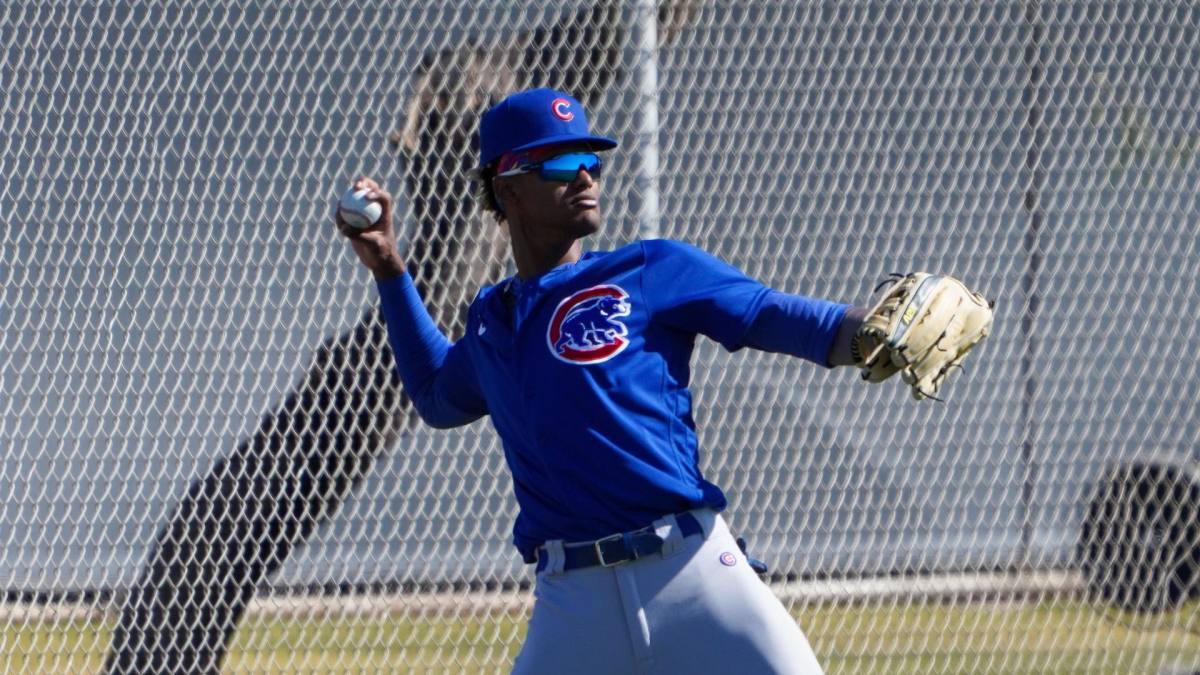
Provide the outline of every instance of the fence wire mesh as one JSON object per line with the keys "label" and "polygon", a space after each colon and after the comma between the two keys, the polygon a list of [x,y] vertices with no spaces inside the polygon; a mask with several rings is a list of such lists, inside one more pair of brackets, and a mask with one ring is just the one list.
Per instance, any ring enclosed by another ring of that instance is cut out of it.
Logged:
{"label": "fence wire mesh", "polygon": [[[505,233],[477,212],[465,171],[474,165],[477,118],[490,102],[528,85],[566,88],[587,104],[594,128],[621,141],[604,174],[605,230],[589,246],[610,249],[650,232],[695,243],[777,289],[864,305],[887,272],[925,269],[955,274],[997,300],[996,328],[940,404],[911,402],[898,385],[868,386],[847,370],[825,371],[779,356],[700,345],[692,367],[705,474],[730,495],[729,522],[772,567],[769,579],[831,673],[1189,672],[1200,668],[1200,497],[1197,329],[1179,318],[1200,300],[1200,6],[1190,2],[779,2],[764,0],[181,3],[177,2],[17,2],[0,4],[0,219],[0,482],[7,497],[0,502],[0,672],[36,673],[169,671],[171,658],[191,672],[505,672],[520,645],[531,578],[509,541],[516,508],[500,446],[486,420],[448,433],[429,430],[414,418],[393,373],[372,285],[330,223],[333,200],[358,175],[376,176],[401,200],[403,249],[435,319],[454,336],[476,288],[511,272]],[[178,644],[150,635],[165,624],[184,636]]]}

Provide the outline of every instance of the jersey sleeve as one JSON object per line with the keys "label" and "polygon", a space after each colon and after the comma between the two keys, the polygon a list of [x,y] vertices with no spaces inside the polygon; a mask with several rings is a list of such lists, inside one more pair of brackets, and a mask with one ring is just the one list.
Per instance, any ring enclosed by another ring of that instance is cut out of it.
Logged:
{"label": "jersey sleeve", "polygon": [[832,367],[828,359],[835,338],[848,309],[849,305],[771,290],[764,299],[743,341],[746,346],[765,351],[790,354],[828,368]]}
{"label": "jersey sleeve", "polygon": [[401,380],[421,418],[435,428],[448,428],[465,425],[488,413],[487,406],[478,384],[478,380],[465,339],[453,344],[440,332],[425,308],[410,275],[406,274],[377,283],[390,344]]}
{"label": "jersey sleeve", "polygon": [[643,292],[655,319],[679,330],[706,335],[732,351],[745,347],[793,355],[827,367],[829,351],[848,306],[841,304],[772,290],[734,267],[691,245],[665,240],[643,241],[645,256]]}
{"label": "jersey sleeve", "polygon": [[751,325],[769,289],[732,266],[689,244],[666,240],[649,240],[642,243],[645,257],[642,290],[654,320],[681,331],[704,335],[718,342],[732,352],[744,346],[742,339]]}

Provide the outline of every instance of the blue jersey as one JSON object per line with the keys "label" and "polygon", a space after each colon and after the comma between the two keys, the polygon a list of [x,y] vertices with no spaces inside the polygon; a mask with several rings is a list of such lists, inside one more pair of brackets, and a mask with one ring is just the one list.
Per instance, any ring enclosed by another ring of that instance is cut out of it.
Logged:
{"label": "blue jersey", "polygon": [[378,283],[390,341],[404,386],[425,422],[440,428],[462,425],[488,414],[502,441],[520,511],[514,527],[514,542],[527,562],[533,560],[535,548],[549,539],[587,540],[642,527],[664,515],[701,507],[724,508],[725,494],[701,475],[689,384],[690,360],[697,335],[709,336],[731,351],[746,347],[791,354],[824,365],[847,306],[774,291],[695,247],[673,241],[655,240],[636,243],[611,252],[592,252],[529,281],[514,277],[482,290],[471,305],[464,337],[451,345],[429,318],[408,275]]}

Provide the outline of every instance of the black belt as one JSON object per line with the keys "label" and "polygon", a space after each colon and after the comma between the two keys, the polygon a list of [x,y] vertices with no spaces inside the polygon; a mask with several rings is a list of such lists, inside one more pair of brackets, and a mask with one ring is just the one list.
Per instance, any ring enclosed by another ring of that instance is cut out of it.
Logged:
{"label": "black belt", "polygon": [[[652,526],[632,532],[615,534],[595,541],[582,543],[571,543],[563,547],[564,559],[563,571],[596,566],[611,566],[661,552],[665,540],[656,533]],[[698,520],[690,513],[685,512],[674,516],[682,537],[703,533],[703,529]],[[544,548],[539,548],[536,571],[541,573],[547,566],[548,560],[544,553]]]}

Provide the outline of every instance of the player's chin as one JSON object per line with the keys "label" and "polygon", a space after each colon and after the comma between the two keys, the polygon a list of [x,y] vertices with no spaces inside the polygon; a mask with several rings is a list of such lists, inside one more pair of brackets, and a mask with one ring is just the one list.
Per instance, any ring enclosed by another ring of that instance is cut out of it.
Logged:
{"label": "player's chin", "polygon": [[567,222],[572,235],[577,238],[588,236],[599,232],[602,226],[602,221],[598,207],[591,207],[593,208],[574,210]]}

